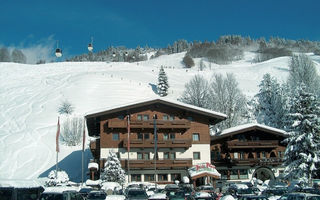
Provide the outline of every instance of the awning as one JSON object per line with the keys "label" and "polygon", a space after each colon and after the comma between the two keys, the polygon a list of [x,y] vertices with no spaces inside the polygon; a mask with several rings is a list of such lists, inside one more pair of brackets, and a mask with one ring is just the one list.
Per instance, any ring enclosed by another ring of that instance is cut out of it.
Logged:
{"label": "awning", "polygon": [[209,163],[201,163],[196,165],[191,168],[188,169],[189,174],[192,180],[202,177],[208,176],[212,177],[216,179],[220,179],[221,178],[221,174],[216,170],[215,166]]}

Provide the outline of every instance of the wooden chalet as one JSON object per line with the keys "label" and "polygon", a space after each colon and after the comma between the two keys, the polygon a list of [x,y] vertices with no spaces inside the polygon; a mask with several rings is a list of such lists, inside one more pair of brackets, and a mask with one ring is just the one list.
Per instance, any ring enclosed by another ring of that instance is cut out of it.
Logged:
{"label": "wooden chalet", "polygon": [[[176,180],[181,181],[183,176],[188,176],[188,168],[201,163],[210,162],[210,136],[209,125],[213,125],[225,119],[226,115],[216,112],[164,98],[159,98],[155,99],[150,99],[121,106],[99,110],[87,114],[86,117],[89,135],[97,139],[91,142],[90,147],[94,158],[93,162],[99,163],[99,170],[92,171],[91,179],[98,179],[100,170],[102,169],[110,151],[116,152],[123,168],[128,175],[128,182],[135,181],[142,181],[162,183],[172,183]],[[155,143],[155,135],[158,137]]]}
{"label": "wooden chalet", "polygon": [[267,126],[258,124],[246,124],[222,131],[221,133],[211,137],[211,163],[216,166],[216,169],[220,172],[222,181],[248,181],[255,177],[256,178],[262,180],[274,179],[282,173],[283,169],[281,165],[283,161],[283,157],[286,147],[283,141],[287,136],[285,131]]}

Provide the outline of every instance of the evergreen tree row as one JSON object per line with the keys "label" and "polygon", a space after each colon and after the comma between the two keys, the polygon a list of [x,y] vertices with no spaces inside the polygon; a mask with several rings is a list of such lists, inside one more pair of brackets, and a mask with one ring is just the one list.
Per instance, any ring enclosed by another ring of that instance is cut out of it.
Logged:
{"label": "evergreen tree row", "polygon": [[27,62],[27,58],[26,57],[21,50],[17,49],[15,49],[10,52],[8,48],[4,47],[3,47],[1,48],[0,49],[0,62],[10,62],[21,63],[25,63]]}

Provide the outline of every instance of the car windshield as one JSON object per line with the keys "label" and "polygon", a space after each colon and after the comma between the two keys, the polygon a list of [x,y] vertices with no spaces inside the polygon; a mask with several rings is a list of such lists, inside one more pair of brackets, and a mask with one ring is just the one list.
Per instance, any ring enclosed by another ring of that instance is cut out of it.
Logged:
{"label": "car windshield", "polygon": [[250,188],[246,189],[241,189],[237,190],[237,193],[240,194],[254,194],[254,191]]}
{"label": "car windshield", "polygon": [[146,192],[142,190],[129,190],[128,195],[128,197],[141,198],[146,198],[147,196]]}
{"label": "car windshield", "polygon": [[98,192],[92,192],[94,193],[89,193],[88,198],[91,199],[105,199],[106,195],[106,194]]}
{"label": "car windshield", "polygon": [[41,193],[40,200],[63,200],[63,196],[62,194],[54,193],[43,193],[42,195]]}

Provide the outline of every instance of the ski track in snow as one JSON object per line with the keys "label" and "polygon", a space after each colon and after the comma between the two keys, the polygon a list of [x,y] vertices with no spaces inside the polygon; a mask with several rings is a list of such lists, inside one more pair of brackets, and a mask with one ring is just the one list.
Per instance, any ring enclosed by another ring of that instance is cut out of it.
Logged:
{"label": "ski track in snow", "polygon": [[[156,84],[160,66],[163,65],[168,77],[170,87],[168,93],[170,98],[177,99],[182,94],[185,84],[196,74],[202,75],[209,80],[214,73],[234,73],[240,87],[245,94],[253,96],[258,90],[258,85],[265,73],[269,73],[282,81],[286,80],[288,73],[288,57],[274,59],[260,63],[251,63],[253,53],[247,53],[244,60],[239,61],[226,65],[218,65],[205,62],[206,68],[202,72],[196,67],[186,70],[181,63],[184,53],[167,56],[162,56],[155,59],[138,63],[52,63],[41,65],[25,65],[9,63],[0,63],[1,70],[0,77],[0,161],[0,179],[19,179],[23,178],[27,179],[36,178],[41,174],[55,165],[56,154],[55,149],[55,138],[58,113],[57,109],[62,101],[68,100],[75,106],[77,114],[82,115],[89,111],[151,97],[156,95],[152,89]],[[63,150],[59,154],[59,161],[80,147],[66,148],[60,143]],[[311,57],[316,63],[317,68],[319,69],[320,55]],[[195,63],[199,64],[202,59],[195,59]]]}

